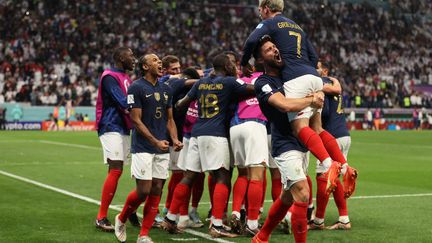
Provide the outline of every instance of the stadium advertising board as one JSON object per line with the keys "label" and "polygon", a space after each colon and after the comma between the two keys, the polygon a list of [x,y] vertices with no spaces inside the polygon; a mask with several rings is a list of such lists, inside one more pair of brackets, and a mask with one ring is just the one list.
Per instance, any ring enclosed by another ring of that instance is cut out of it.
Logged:
{"label": "stadium advertising board", "polygon": [[56,124],[52,121],[44,121],[46,122],[42,122],[42,130],[45,131],[58,131],[56,130],[63,131],[95,131],[96,129],[96,123],[93,121],[82,122],[80,121],[70,121],[66,126],[64,122],[65,121],[60,121]]}
{"label": "stadium advertising board", "polygon": [[7,122],[5,125],[5,130],[42,130],[42,123],[40,122]]}

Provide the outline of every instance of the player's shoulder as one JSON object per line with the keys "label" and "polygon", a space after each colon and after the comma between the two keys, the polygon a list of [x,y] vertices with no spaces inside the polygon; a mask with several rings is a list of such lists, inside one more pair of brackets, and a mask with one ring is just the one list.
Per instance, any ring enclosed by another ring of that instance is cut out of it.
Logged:
{"label": "player's shoulder", "polygon": [[256,85],[268,84],[277,85],[281,84],[282,82],[280,77],[270,76],[271,75],[262,74],[256,79],[255,84]]}
{"label": "player's shoulder", "polygon": [[142,87],[143,83],[142,85],[142,79],[136,79],[138,80],[134,80],[129,86],[128,90],[131,90],[139,88],[137,87]]}

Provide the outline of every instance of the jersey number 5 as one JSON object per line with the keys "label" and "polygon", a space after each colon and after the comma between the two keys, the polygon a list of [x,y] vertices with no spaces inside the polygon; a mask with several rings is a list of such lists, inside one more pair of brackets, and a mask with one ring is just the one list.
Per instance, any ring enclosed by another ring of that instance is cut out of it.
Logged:
{"label": "jersey number 5", "polygon": [[297,40],[297,57],[300,58],[302,57],[301,52],[301,45],[302,37],[300,33],[293,31],[289,31],[289,35],[291,36],[295,36]]}
{"label": "jersey number 5", "polygon": [[162,107],[156,107],[155,113],[155,117],[156,119],[160,119],[162,116]]}
{"label": "jersey number 5", "polygon": [[[219,113],[218,100],[218,98],[216,94],[208,94],[206,95],[201,95],[199,100],[201,107],[201,118],[211,118],[215,116]],[[209,110],[212,108],[212,111]]]}

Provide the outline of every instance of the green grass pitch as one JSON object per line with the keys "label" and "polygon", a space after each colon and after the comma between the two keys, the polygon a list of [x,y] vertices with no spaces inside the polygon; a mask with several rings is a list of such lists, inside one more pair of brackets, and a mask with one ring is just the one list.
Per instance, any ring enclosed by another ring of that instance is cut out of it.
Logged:
{"label": "green grass pitch", "polygon": [[[331,231],[309,232],[308,242],[432,242],[432,229],[429,225],[432,215],[432,135],[431,131],[367,132],[352,132],[352,143],[349,157],[350,164],[360,171],[357,190],[353,198],[348,201],[349,213],[353,228],[349,231]],[[100,200],[100,192],[108,168],[102,164],[102,153],[96,132],[0,132],[0,171],[9,173],[97,200]],[[94,228],[94,222],[98,209],[97,205],[49,190],[0,174],[0,242],[117,242],[113,234],[100,232]],[[173,242],[178,241],[213,242],[191,234],[170,235],[158,229],[153,229],[150,234],[155,242]],[[130,177],[130,171],[127,165],[112,204],[122,206],[129,191],[134,188],[135,183]],[[292,235],[286,235],[276,229],[269,242],[294,242]],[[337,212],[334,202],[330,200],[326,215],[326,223],[330,224],[337,220]],[[199,208],[202,219],[207,214],[209,198],[206,188]],[[128,226],[128,242],[135,242],[139,229]],[[235,239],[225,239],[233,242],[250,242],[250,238],[240,237]],[[110,209],[109,218],[113,221],[116,211]],[[309,174],[314,175],[314,166],[310,166]],[[197,230],[207,234],[207,228]],[[265,203],[267,213],[270,202]],[[267,200],[271,197],[267,189]],[[165,192],[161,202],[164,202]]]}

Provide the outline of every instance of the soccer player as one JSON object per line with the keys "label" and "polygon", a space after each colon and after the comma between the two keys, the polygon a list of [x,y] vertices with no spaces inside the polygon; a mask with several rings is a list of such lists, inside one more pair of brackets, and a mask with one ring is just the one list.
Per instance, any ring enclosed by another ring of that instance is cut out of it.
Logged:
{"label": "soccer player", "polygon": [[[129,136],[132,125],[127,109],[127,88],[132,82],[130,78],[126,72],[134,70],[135,62],[135,58],[131,49],[126,47],[120,47],[113,52],[114,67],[104,71],[100,77],[96,107],[96,123],[98,134],[103,150],[104,163],[108,165],[108,174],[105,180],[102,190],[101,204],[99,210],[96,221],[96,227],[104,231],[113,232],[114,228],[107,217],[108,208],[115,194],[118,182],[123,170],[123,165],[127,160],[130,153],[130,140]],[[132,223],[135,225],[140,224],[135,214],[131,214]]]}
{"label": "soccer player", "polygon": [[168,134],[171,139],[175,150],[180,150],[183,144],[178,140],[176,127],[173,117],[171,100],[172,96],[170,88],[165,84],[158,82],[158,77],[162,76],[162,63],[156,54],[147,54],[139,59],[138,65],[143,77],[137,80],[129,87],[127,99],[130,110],[130,116],[134,126],[132,133],[132,157],[131,174],[136,180],[136,189],[129,194],[121,213],[116,216],[115,221],[115,234],[118,240],[122,242],[126,241],[126,227],[125,222],[130,213],[137,209],[145,199],[144,216],[140,233],[137,242],[142,243],[153,242],[148,234],[156,215],[164,182],[168,176],[169,150]]}
{"label": "soccer player", "polygon": [[[293,21],[283,16],[282,13],[284,6],[284,0],[260,0],[258,9],[263,20],[250,35],[245,44],[243,57],[241,63],[245,75],[249,74],[248,63],[254,48],[262,36],[267,35],[271,37],[278,48],[285,63],[282,72],[283,85],[285,96],[291,98],[301,98],[323,89],[323,85],[322,80],[317,72],[316,67],[318,59],[316,52],[302,28]],[[310,107],[306,107],[303,111],[288,112],[289,122],[294,134],[320,161],[328,169],[325,175],[326,181],[320,181],[319,187],[325,187],[328,194],[336,187],[341,165],[345,164],[346,160],[339,148],[335,139],[332,135],[323,129],[321,125],[321,110]],[[344,176],[344,180],[346,187],[344,188],[346,195],[352,195],[357,174],[354,173]]]}
{"label": "soccer player", "polygon": [[306,242],[307,230],[307,211],[309,196],[309,187],[306,178],[306,170],[308,162],[307,149],[297,140],[289,126],[287,126],[288,118],[285,113],[292,111],[298,111],[310,106],[317,108],[322,107],[323,101],[323,96],[322,92],[314,93],[310,96],[302,98],[286,98],[283,93],[282,83],[279,70],[284,64],[279,52],[274,43],[272,43],[270,38],[264,38],[258,44],[254,53],[255,59],[259,62],[263,62],[265,67],[265,74],[259,77],[255,83],[255,89],[261,109],[271,124],[272,144],[272,153],[275,161],[280,171],[283,185],[283,191],[280,197],[272,204],[264,224],[260,231],[254,237],[251,242],[268,242],[270,235],[273,230],[285,216],[290,206],[292,205],[292,220],[294,237],[296,242]]}
{"label": "soccer player", "polygon": [[[266,126],[267,120],[259,108],[258,100],[254,96],[239,101],[235,108],[234,115],[230,123],[230,144],[233,152],[235,164],[239,170],[239,174],[233,188],[233,199],[231,220],[230,220],[232,231],[240,235],[243,231],[240,212],[242,204],[247,193],[247,222],[244,231],[249,234],[255,235],[258,230],[258,220],[263,194],[263,183],[265,169],[268,165],[269,151],[268,152],[267,131]],[[258,77],[263,73],[261,72],[255,72],[250,78],[244,77],[240,80],[252,85]]]}
{"label": "soccer player", "polygon": [[[171,78],[164,83],[171,87],[173,95],[172,104],[174,104],[179,100],[185,96],[192,86],[194,84],[200,79],[200,76],[196,69],[192,68],[186,68],[178,78]],[[192,195],[195,208],[191,212],[191,220],[189,219],[188,208],[188,200],[185,206],[180,209],[180,216],[178,224],[180,228],[196,228],[201,227],[204,225],[197,215],[196,208],[198,203],[196,200],[201,198],[203,190],[203,183],[204,178],[200,178],[194,185]],[[168,185],[168,192],[165,204],[164,213],[166,214],[171,203],[175,188],[183,177],[183,170],[178,166],[180,152],[176,152],[170,146],[170,164],[169,169],[173,172]],[[183,128],[186,117],[186,112],[183,110],[173,109],[174,119],[176,123],[179,140],[183,140]],[[199,176],[204,177],[205,173]]]}
{"label": "soccer player", "polygon": [[[173,55],[168,55],[162,58],[162,69],[164,75],[157,81],[164,82],[169,85],[176,83],[174,86],[176,88],[180,88],[175,92],[179,92],[174,98],[184,92],[183,96],[188,92],[181,89],[184,87],[179,87],[181,83],[177,83],[178,79],[179,80],[183,80],[181,73],[181,68],[180,61],[178,57]],[[170,146],[170,161],[169,168],[172,172],[172,175],[169,181],[168,186],[168,191],[167,200],[171,200],[172,196],[172,192],[175,187],[176,183],[180,180],[182,176],[182,172],[177,168],[176,164],[178,157],[178,152],[175,152]],[[155,218],[154,227],[159,227],[159,225],[163,220],[158,211],[158,213]],[[175,119],[176,125],[179,121],[179,119]],[[177,129],[181,134],[181,130]],[[174,117],[176,118],[174,110]],[[188,87],[192,85],[190,83]],[[172,100],[175,102],[178,100]],[[178,138],[181,139],[181,137]]]}
{"label": "soccer player", "polygon": [[163,76],[157,81],[162,82],[166,82],[168,79],[173,78],[179,77],[181,73],[181,68],[180,59],[176,56],[172,55],[168,55],[162,58]]}
{"label": "soccer player", "polygon": [[[327,63],[323,62],[318,62],[318,72],[321,76],[324,82],[323,90],[325,94],[325,103],[322,114],[323,128],[335,137],[339,146],[345,157],[347,157],[351,142],[350,134],[346,125],[346,120],[343,108],[341,95],[342,91],[341,85],[337,79],[329,77],[329,67]],[[346,230],[351,228],[351,225],[348,214],[347,204],[342,185],[339,179],[337,181],[337,186],[333,193],[334,200],[338,209],[339,215],[339,220],[334,224],[326,228],[328,229],[341,229]],[[316,197],[317,209],[315,218],[309,225],[309,229],[324,229],[324,220],[325,212],[329,197],[324,191],[318,188]],[[326,172],[321,163],[317,162],[316,170],[317,182],[322,179],[324,173]],[[353,169],[346,166],[341,171]]]}
{"label": "soccer player", "polygon": [[163,223],[161,223],[162,228],[171,233],[175,233],[178,229],[175,223],[179,208],[184,199],[188,197],[193,183],[199,173],[205,171],[209,171],[216,182],[213,195],[213,201],[218,203],[213,203],[212,208],[212,218],[210,230],[210,234],[214,237],[235,237],[236,235],[229,232],[223,226],[222,219],[225,207],[228,200],[230,184],[230,171],[229,146],[227,136],[227,111],[232,98],[236,95],[245,95],[253,93],[253,86],[245,84],[243,81],[236,79],[237,73],[235,64],[224,54],[220,54],[213,59],[214,75],[202,79],[195,84],[187,95],[177,103],[176,107],[185,107],[191,103],[195,98],[198,102],[198,109],[199,117],[192,130],[192,136],[189,142],[188,154],[186,161],[186,172],[181,182],[177,185],[172,203]]}

